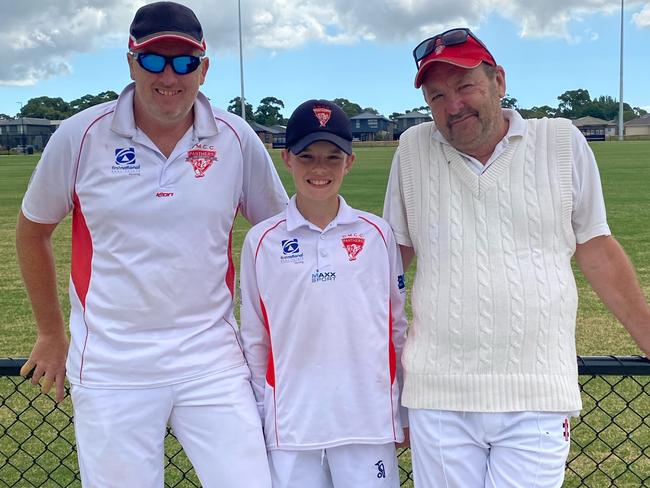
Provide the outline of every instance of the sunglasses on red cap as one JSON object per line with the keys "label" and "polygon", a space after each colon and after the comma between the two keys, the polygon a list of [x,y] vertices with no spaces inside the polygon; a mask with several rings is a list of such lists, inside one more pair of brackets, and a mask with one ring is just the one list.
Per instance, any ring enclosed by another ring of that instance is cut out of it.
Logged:
{"label": "sunglasses on red cap", "polygon": [[413,50],[413,56],[415,60],[416,67],[420,67],[420,62],[429,55],[439,46],[456,46],[466,43],[470,37],[480,45],[488,54],[494,65],[496,65],[496,62],[486,46],[467,28],[455,28],[424,40]]}

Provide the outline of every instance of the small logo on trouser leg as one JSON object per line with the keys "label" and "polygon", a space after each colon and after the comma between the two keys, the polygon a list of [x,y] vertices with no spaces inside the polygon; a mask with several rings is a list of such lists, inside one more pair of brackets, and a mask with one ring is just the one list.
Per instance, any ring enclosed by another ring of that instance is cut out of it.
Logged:
{"label": "small logo on trouser leg", "polygon": [[386,478],[386,474],[384,465],[382,460],[379,460],[375,465],[377,468],[378,469],[377,478]]}
{"label": "small logo on trouser leg", "polygon": [[563,430],[564,440],[568,442],[570,439],[570,425],[568,419],[565,418],[564,422],[563,423]]}

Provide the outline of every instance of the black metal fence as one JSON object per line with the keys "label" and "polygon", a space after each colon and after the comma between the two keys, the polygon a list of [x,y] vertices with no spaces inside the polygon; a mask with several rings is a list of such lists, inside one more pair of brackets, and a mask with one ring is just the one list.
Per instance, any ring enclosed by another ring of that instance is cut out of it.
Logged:
{"label": "black metal fence", "polygon": [[[572,420],[572,444],[567,463],[564,487],[623,487],[636,488],[650,485],[650,360],[638,357],[612,357],[578,357],[581,390],[584,406],[581,416]],[[58,405],[48,396],[41,395],[38,389],[17,374],[25,360],[0,359],[0,487],[80,487],[72,421],[72,411],[69,399]],[[166,456],[165,487],[201,487],[174,434],[169,430],[166,440]],[[403,449],[399,454],[402,486],[413,487],[409,449]]]}

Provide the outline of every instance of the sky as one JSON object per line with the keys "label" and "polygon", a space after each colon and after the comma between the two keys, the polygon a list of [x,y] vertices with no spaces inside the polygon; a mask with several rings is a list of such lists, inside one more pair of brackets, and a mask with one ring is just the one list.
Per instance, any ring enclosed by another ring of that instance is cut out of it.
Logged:
{"label": "sky", "polygon": [[[519,107],[558,106],[557,97],[568,90],[587,89],[592,98],[607,94],[619,100],[620,24],[621,3],[617,0],[241,0],[244,86],[245,99],[256,108],[263,97],[273,96],[285,102],[282,114],[287,118],[299,103],[311,98],[345,98],[364,107],[373,107],[386,116],[424,105],[421,92],[413,87],[415,67],[411,51],[422,40],[452,27],[469,27],[488,46],[498,63],[506,69],[507,93],[518,100]],[[119,92],[130,82],[126,61],[128,29],[136,9],[148,1],[118,0],[0,0],[0,112],[14,116],[29,99],[43,96],[60,97],[67,101],[109,90]],[[215,105],[225,108],[241,92],[237,0],[183,0],[195,11],[203,26],[211,65],[202,90]],[[650,1],[624,0],[624,102],[650,111]]]}

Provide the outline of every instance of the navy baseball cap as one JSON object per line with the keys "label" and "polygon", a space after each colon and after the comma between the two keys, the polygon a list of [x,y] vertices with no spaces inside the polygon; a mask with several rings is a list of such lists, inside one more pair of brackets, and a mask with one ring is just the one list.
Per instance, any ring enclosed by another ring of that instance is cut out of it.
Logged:
{"label": "navy baseball cap", "polygon": [[333,143],[347,154],[352,154],[352,139],[351,124],[345,112],[337,105],[327,100],[320,100],[312,99],[301,104],[293,112],[287,124],[286,133],[286,147],[294,154],[298,154],[304,150],[311,144],[318,141],[327,141]]}
{"label": "navy baseball cap", "polygon": [[189,44],[205,52],[206,46],[201,25],[193,11],[184,5],[168,1],[162,1],[145,5],[137,10],[130,28],[129,49],[133,51],[143,48],[154,42],[165,39],[175,40]]}

